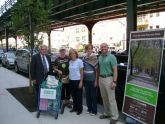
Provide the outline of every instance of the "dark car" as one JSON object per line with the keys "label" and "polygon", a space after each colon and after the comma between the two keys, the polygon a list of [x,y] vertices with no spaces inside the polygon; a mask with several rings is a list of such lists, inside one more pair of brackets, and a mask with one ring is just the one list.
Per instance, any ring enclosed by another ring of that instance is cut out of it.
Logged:
{"label": "dark car", "polygon": [[13,68],[14,66],[15,54],[12,52],[8,52],[4,53],[1,59],[2,61],[2,65],[8,68]]}

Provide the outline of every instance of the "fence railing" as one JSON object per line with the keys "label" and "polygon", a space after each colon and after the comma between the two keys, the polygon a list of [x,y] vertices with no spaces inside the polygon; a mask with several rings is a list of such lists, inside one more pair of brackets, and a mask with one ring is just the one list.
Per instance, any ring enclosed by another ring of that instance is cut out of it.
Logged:
{"label": "fence railing", "polygon": [[18,1],[16,0],[9,0],[5,1],[5,4],[1,6],[0,7],[0,16],[1,16],[10,8]]}

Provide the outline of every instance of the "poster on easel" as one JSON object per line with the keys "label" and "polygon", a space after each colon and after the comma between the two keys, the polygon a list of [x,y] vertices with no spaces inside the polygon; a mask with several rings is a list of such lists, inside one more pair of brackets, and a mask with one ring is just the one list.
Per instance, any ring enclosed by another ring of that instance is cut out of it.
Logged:
{"label": "poster on easel", "polygon": [[137,31],[131,32],[130,36],[129,57],[127,70],[126,81],[124,99],[122,112],[128,116],[142,123],[147,124],[154,124],[158,97],[160,80],[161,71],[163,54],[164,47],[165,31],[164,29],[159,29],[159,30]]}

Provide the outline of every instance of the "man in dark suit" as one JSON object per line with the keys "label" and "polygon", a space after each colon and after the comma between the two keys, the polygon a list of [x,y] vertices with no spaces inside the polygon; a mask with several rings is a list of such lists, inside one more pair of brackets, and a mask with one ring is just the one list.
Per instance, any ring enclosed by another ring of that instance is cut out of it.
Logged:
{"label": "man in dark suit", "polygon": [[36,93],[36,107],[38,104],[39,88],[40,83],[42,82],[47,75],[47,73],[52,71],[51,59],[49,55],[47,54],[48,48],[46,45],[41,45],[40,47],[40,51],[39,53],[32,56],[31,67],[31,78],[33,83],[35,87]]}

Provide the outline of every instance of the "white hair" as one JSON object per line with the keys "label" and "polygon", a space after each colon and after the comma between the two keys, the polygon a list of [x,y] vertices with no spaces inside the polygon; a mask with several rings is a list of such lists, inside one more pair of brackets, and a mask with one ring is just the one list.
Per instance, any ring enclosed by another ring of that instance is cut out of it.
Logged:
{"label": "white hair", "polygon": [[39,49],[40,49],[44,47],[48,48],[48,46],[44,44],[40,45]]}

